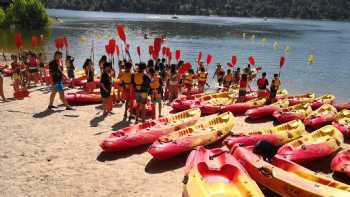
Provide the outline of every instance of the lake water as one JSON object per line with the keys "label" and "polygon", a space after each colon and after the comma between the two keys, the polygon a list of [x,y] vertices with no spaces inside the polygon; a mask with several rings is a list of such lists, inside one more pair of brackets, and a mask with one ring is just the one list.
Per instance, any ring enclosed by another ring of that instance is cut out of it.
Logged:
{"label": "lake water", "polygon": [[[340,101],[348,100],[350,93],[349,85],[350,81],[350,23],[346,22],[276,19],[244,18],[205,16],[180,16],[175,20],[169,15],[118,13],[94,12],[59,10],[49,10],[50,16],[56,16],[65,22],[50,27],[45,46],[51,56],[54,50],[54,38],[66,35],[70,42],[69,52],[76,58],[76,66],[81,66],[84,60],[90,56],[92,38],[95,39],[95,62],[104,54],[104,48],[110,36],[116,37],[115,32],[116,23],[121,23],[125,25],[128,42],[131,47],[131,53],[134,60],[138,60],[136,53],[136,46],[142,47],[142,60],[148,60],[148,47],[153,41],[153,37],[162,34],[166,34],[168,38],[166,45],[173,50],[181,49],[184,60],[194,63],[199,51],[203,52],[204,60],[207,54],[211,53],[214,57],[213,63],[209,68],[211,75],[215,67],[215,63],[220,62],[225,65],[229,61],[234,53],[238,58],[238,66],[246,65],[249,56],[254,55],[257,64],[263,67],[270,77],[279,70],[279,59],[282,55],[286,57],[286,65],[282,72],[283,87],[287,89],[293,94],[314,91],[318,94],[329,93],[334,93]],[[315,56],[315,62],[312,66],[307,63],[307,57],[311,54]],[[272,45],[276,41],[280,43],[281,48],[275,49]],[[89,41],[84,43],[81,42],[81,36],[87,37]],[[144,40],[144,33],[150,34],[150,39]],[[102,39],[96,39],[96,33],[102,35]],[[286,55],[285,51],[287,45],[290,49]],[[246,39],[243,39],[242,33],[246,33]],[[265,43],[261,41],[264,37],[267,41]]]}

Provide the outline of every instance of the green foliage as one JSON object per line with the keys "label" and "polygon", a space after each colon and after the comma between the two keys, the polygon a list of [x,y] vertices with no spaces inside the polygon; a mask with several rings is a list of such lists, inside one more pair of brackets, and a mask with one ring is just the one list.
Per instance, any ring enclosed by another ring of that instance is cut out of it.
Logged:
{"label": "green foliage", "polygon": [[14,25],[17,27],[28,29],[35,29],[44,27],[48,25],[49,19],[47,12],[41,1],[37,0],[14,0],[6,11],[6,24],[9,25]]}
{"label": "green foliage", "polygon": [[0,9],[0,25],[1,27],[4,23],[5,19],[5,16],[6,18],[4,10],[1,8]]}
{"label": "green foliage", "polygon": [[60,8],[78,10],[95,10],[133,12],[149,13],[170,14],[210,15],[231,16],[244,16],[249,17],[253,16],[262,17],[288,17],[297,18],[320,19],[350,19],[350,0],[43,0],[44,4],[50,8]]}

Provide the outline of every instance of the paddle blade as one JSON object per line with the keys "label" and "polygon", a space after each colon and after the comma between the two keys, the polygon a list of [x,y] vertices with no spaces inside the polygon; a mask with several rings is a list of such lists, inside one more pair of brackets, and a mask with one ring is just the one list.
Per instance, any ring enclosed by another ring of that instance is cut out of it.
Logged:
{"label": "paddle blade", "polygon": [[141,55],[141,49],[139,45],[137,48],[137,53],[140,58]]}
{"label": "paddle blade", "polygon": [[255,65],[255,58],[252,56],[250,56],[249,59],[249,64],[254,65]]}
{"label": "paddle blade", "polygon": [[165,56],[167,51],[167,47],[163,47],[162,50],[162,56],[164,57]]}
{"label": "paddle blade", "polygon": [[285,64],[285,57],[282,56],[280,59],[280,69],[282,69]]}
{"label": "paddle blade", "polygon": [[67,48],[68,48],[68,44],[69,46],[68,41],[68,40],[66,36],[64,36],[63,39],[64,47]]}
{"label": "paddle blade", "polygon": [[258,73],[262,71],[262,67],[257,67],[256,70]]}
{"label": "paddle blade", "polygon": [[32,46],[35,47],[36,46],[38,42],[38,38],[36,36],[32,36]]}
{"label": "paddle blade", "polygon": [[188,70],[193,66],[189,63],[187,63],[183,64],[179,69],[178,72],[180,75],[185,74],[187,70]]}
{"label": "paddle blade", "polygon": [[116,43],[115,48],[115,52],[119,58],[120,51],[119,47]]}
{"label": "paddle blade", "polygon": [[207,65],[210,65],[213,60],[213,56],[210,54],[208,54],[207,59]]}
{"label": "paddle blade", "polygon": [[237,63],[237,57],[236,56],[232,56],[231,61],[231,62],[233,68]]}
{"label": "paddle blade", "polygon": [[116,32],[120,39],[125,43],[126,41],[126,35],[124,29],[124,25],[122,24],[118,24],[116,28]]}
{"label": "paddle blade", "polygon": [[154,52],[158,53],[158,55],[161,49],[161,47],[162,39],[160,37],[156,37],[154,40]]}
{"label": "paddle blade", "polygon": [[152,56],[154,49],[152,45],[150,45],[149,48],[149,52],[150,56]]}
{"label": "paddle blade", "polygon": [[227,66],[231,68],[235,67],[233,66],[232,63],[227,63]]}
{"label": "paddle blade", "polygon": [[16,33],[15,38],[15,43],[17,48],[19,48],[23,45],[23,41],[22,36],[20,33]]}
{"label": "paddle blade", "polygon": [[197,58],[197,60],[198,66],[202,60],[202,52],[199,52]]}
{"label": "paddle blade", "polygon": [[108,54],[109,56],[110,52],[110,46],[109,45],[105,45],[105,50],[106,54]]}
{"label": "paddle blade", "polygon": [[181,57],[181,51],[180,50],[176,50],[175,53],[175,58],[178,62]]}

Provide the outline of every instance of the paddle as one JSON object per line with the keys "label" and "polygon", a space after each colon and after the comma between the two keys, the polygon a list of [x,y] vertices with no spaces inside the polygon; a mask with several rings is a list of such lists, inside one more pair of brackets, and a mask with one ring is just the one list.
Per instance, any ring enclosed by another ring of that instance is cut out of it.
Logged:
{"label": "paddle", "polygon": [[137,46],[137,52],[139,59],[140,63],[141,61],[141,50],[140,46]]}
{"label": "paddle", "polygon": [[186,63],[184,64],[179,68],[178,73],[181,75],[185,74],[187,70],[189,70],[192,66],[190,63]]}
{"label": "paddle", "polygon": [[208,54],[207,59],[207,63],[206,61],[207,65],[208,66],[209,66],[213,60],[213,56],[210,54]]}
{"label": "paddle", "polygon": [[177,49],[175,52],[175,58],[177,61],[178,63],[181,57],[181,51]]}
{"label": "paddle", "polygon": [[162,50],[162,57],[164,58],[166,54],[167,50],[167,47],[163,47]]}
{"label": "paddle", "polygon": [[281,74],[282,68],[284,67],[285,63],[285,58],[283,55],[280,59],[280,64],[279,77]]}
{"label": "paddle", "polygon": [[166,53],[168,60],[168,64],[171,65],[172,56],[172,52],[171,52],[170,48],[167,48],[167,52]]}
{"label": "paddle", "polygon": [[117,54],[118,60],[119,61],[120,60],[119,56],[120,54],[120,50],[118,45],[116,43],[115,48],[115,53]]}
{"label": "paddle", "polygon": [[149,48],[149,54],[152,59],[154,49],[152,45],[150,45]]}
{"label": "paddle", "polygon": [[69,46],[67,37],[65,35],[63,38],[64,47],[66,50],[66,56],[68,56],[68,46]]}
{"label": "paddle", "polygon": [[249,64],[254,65],[255,65],[255,60],[254,56],[250,56],[248,60],[249,60]]}
{"label": "paddle", "polygon": [[162,39],[160,37],[156,37],[154,40],[153,53],[153,58],[154,60],[158,59],[160,50],[161,50]]}
{"label": "paddle", "polygon": [[198,54],[197,59],[197,63],[199,67],[202,57],[202,53],[201,50]]}

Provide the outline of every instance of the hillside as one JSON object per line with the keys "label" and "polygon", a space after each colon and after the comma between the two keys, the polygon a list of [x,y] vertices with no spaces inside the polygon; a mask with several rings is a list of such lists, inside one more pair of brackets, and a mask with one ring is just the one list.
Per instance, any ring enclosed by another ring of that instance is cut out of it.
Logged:
{"label": "hillside", "polygon": [[345,20],[350,19],[350,1],[346,0],[176,0],[178,1],[170,0],[42,0],[47,8],[60,8],[77,10],[116,11],[128,12],[147,13],[170,14],[208,15],[231,16],[244,16],[249,17],[253,16],[260,17],[270,17],[283,18],[287,17],[291,18],[320,19]]}

